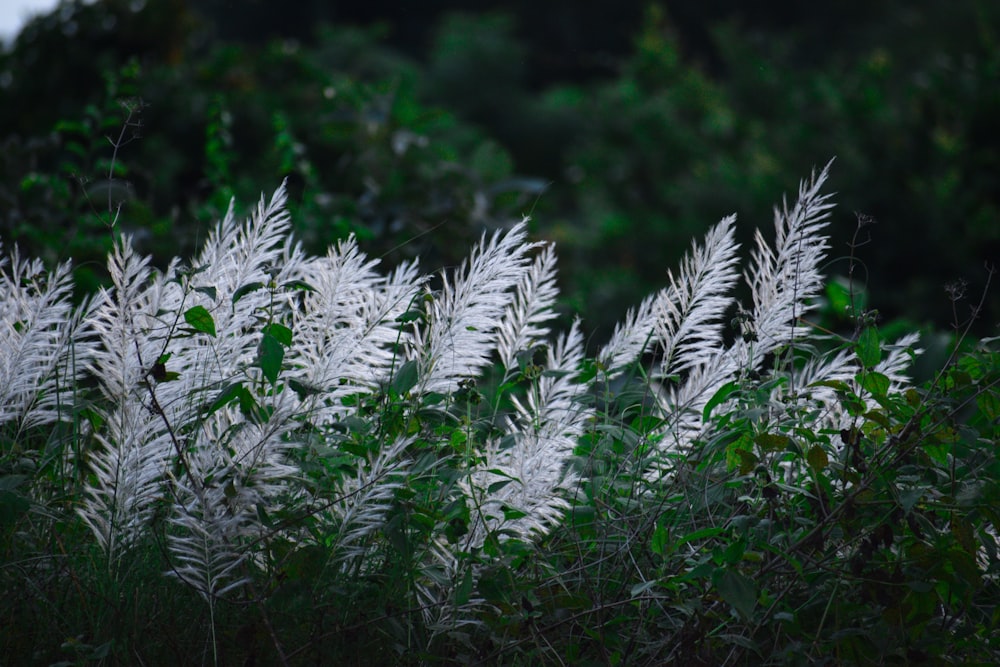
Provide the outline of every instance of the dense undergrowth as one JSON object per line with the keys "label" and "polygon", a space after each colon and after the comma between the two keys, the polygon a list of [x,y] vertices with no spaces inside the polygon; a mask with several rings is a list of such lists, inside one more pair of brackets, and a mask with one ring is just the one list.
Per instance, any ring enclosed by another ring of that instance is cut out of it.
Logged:
{"label": "dense undergrowth", "polygon": [[[838,337],[809,321],[821,304],[829,201],[821,192],[826,170],[802,184],[796,201],[776,209],[773,242],[761,236],[745,262],[735,240],[735,217],[724,219],[696,244],[662,290],[635,307],[596,355],[586,356],[579,324],[555,333],[555,251],[529,240],[523,223],[482,239],[459,268],[430,277],[406,263],[383,275],[350,238],[320,256],[307,256],[291,236],[282,187],[243,224],[227,215],[193,260],[157,270],[117,234],[107,264],[113,285],[73,308],[69,266],[50,271],[7,248],[0,304],[0,519],[3,555],[0,625],[6,658],[19,664],[790,664],[995,663],[1000,657],[998,555],[1000,372],[996,340],[954,341],[954,354],[926,384],[909,382],[906,368],[921,346],[915,334],[884,341],[873,314],[847,304],[854,330]],[[731,296],[742,274],[750,296],[744,304]]]}

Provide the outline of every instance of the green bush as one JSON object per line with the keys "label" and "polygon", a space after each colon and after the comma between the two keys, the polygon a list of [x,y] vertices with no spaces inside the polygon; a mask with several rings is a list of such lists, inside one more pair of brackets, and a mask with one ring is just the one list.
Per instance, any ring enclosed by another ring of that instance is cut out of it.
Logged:
{"label": "green bush", "polygon": [[[822,293],[829,213],[825,171],[802,184],[796,202],[779,210],[773,245],[760,238],[748,263],[740,260],[734,217],[724,218],[690,251],[664,287],[630,311],[596,355],[586,356],[579,322],[552,336],[558,293],[553,248],[528,241],[526,224],[481,239],[461,266],[429,278],[407,263],[383,275],[350,238],[313,257],[293,240],[283,187],[244,223],[227,214],[191,262],[156,270],[127,237],[115,234],[107,265],[112,285],[74,309],[69,266],[52,271],[12,254],[3,267],[0,350],[0,507],[4,556],[3,645],[16,662],[351,664],[753,664],[991,662],[997,659],[997,423],[1000,401],[997,341],[986,339],[955,354],[931,382],[916,387],[905,376],[918,336],[884,341],[870,312],[855,312],[856,336],[834,339],[804,319]],[[732,297],[742,269],[750,298]]]}

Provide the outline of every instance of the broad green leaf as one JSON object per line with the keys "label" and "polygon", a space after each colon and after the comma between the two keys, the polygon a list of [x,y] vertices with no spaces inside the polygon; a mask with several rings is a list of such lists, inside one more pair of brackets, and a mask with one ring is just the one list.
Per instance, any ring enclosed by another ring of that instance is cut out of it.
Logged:
{"label": "broad green leaf", "polygon": [[265,332],[262,337],[258,353],[258,364],[266,378],[272,386],[276,384],[285,353],[285,349],[279,340],[269,333]]}
{"label": "broad green leaf", "polygon": [[828,455],[824,448],[819,445],[813,445],[810,449],[807,455],[807,460],[810,466],[814,471],[819,472],[826,468],[829,463]]}
{"label": "broad green leaf", "polygon": [[233,294],[231,301],[234,306],[241,298],[247,294],[263,287],[264,287],[264,284],[259,282],[253,282],[239,287]]}
{"label": "broad green leaf", "polygon": [[743,449],[737,449],[733,451],[739,460],[738,465],[740,474],[744,475],[754,470],[759,462],[759,458],[751,451]]}
{"label": "broad green leaf", "polygon": [[419,310],[408,310],[395,318],[395,321],[401,323],[408,323],[414,321],[420,320],[422,321],[424,317],[424,313]]}
{"label": "broad green leaf", "polygon": [[876,327],[867,327],[862,332],[855,346],[856,353],[863,366],[867,369],[875,367],[881,359],[881,349],[879,336]]}
{"label": "broad green leaf", "polygon": [[736,570],[719,568],[714,572],[712,578],[714,586],[724,600],[734,607],[742,618],[747,619],[751,617],[757,602],[758,595],[756,586],[752,580]]}
{"label": "broad green leaf", "polygon": [[2,490],[0,493],[0,526],[14,525],[30,508],[30,504],[26,498],[20,494],[12,491]]}
{"label": "broad green leaf", "polygon": [[662,555],[665,553],[669,540],[669,531],[664,524],[658,524],[652,535],[651,540],[650,547],[653,552],[658,555]]}
{"label": "broad green leaf", "polygon": [[521,510],[520,510],[505,505],[501,507],[504,517],[504,519],[508,521],[513,521],[527,516],[527,513]]}
{"label": "broad green leaf", "polygon": [[732,381],[725,384],[717,390],[715,394],[709,399],[704,408],[703,413],[703,420],[707,422],[713,409],[727,400],[731,394],[739,388],[738,383]]}
{"label": "broad green leaf", "polygon": [[320,394],[323,390],[321,388],[306,384],[294,379],[288,379],[288,384],[297,395],[300,400],[303,400],[309,396]]}
{"label": "broad green leaf", "polygon": [[404,363],[396,372],[390,386],[391,390],[398,396],[403,396],[408,392],[416,385],[418,378],[418,366],[416,361],[412,360]]}
{"label": "broad green leaf", "polygon": [[725,529],[721,527],[713,527],[700,529],[687,535],[681,536],[673,546],[672,551],[687,543],[692,542],[706,538],[714,537],[724,532]]}
{"label": "broad green leaf", "polygon": [[299,291],[314,292],[315,288],[310,284],[300,280],[292,280],[280,285],[284,289],[295,290]]}
{"label": "broad green leaf", "polygon": [[234,383],[225,387],[219,394],[213,402],[207,409],[206,416],[214,413],[227,404],[234,400],[241,395],[241,392],[245,392],[246,390],[241,383]]}
{"label": "broad green leaf", "polygon": [[208,334],[213,337],[217,335],[214,320],[210,313],[202,305],[197,305],[184,312],[184,318],[188,325],[197,331]]}
{"label": "broad green leaf", "polygon": [[899,499],[900,505],[907,514],[916,505],[923,496],[927,490],[926,487],[919,486],[901,490],[899,493]]}
{"label": "broad green leaf", "polygon": [[455,601],[456,605],[460,606],[465,604],[469,601],[473,587],[473,572],[471,567],[467,567],[461,582],[456,589],[455,596]]}
{"label": "broad green leaf", "polygon": [[217,289],[213,286],[204,286],[200,287],[195,287],[194,291],[201,293],[207,296],[210,300],[214,302],[217,297]]}
{"label": "broad green leaf", "polygon": [[745,456],[738,453],[739,451],[752,452],[753,444],[753,438],[747,433],[741,433],[736,440],[728,445],[726,451],[726,460],[728,468],[733,469],[739,467],[744,460]]}
{"label": "broad green leaf", "polygon": [[238,396],[241,413],[247,417],[251,422],[260,423],[267,423],[269,416],[256,401],[253,396],[246,388],[241,385]]}
{"label": "broad green leaf", "polygon": [[851,387],[846,382],[838,380],[822,380],[820,381],[814,382],[808,385],[810,388],[815,387],[828,387],[833,389],[838,392],[849,393],[851,392]]}
{"label": "broad green leaf", "polygon": [[856,375],[856,379],[861,387],[877,398],[886,397],[890,386],[890,380],[886,375],[873,371],[866,371]]}
{"label": "broad green leaf", "polygon": [[271,335],[279,342],[286,347],[290,347],[292,343],[292,333],[291,329],[283,325],[276,323],[272,323],[265,326],[263,330],[265,334]]}
{"label": "broad green leaf", "polygon": [[975,557],[964,550],[960,548],[952,548],[947,551],[947,560],[954,569],[955,573],[974,588],[979,588],[982,584],[982,572],[976,561]]}
{"label": "broad green leaf", "polygon": [[468,434],[466,431],[459,429],[454,429],[449,437],[449,444],[457,450],[462,450],[467,442],[468,440]]}
{"label": "broad green leaf", "polygon": [[595,524],[596,510],[591,506],[583,505],[579,505],[573,508],[570,516],[573,527],[582,538],[592,538],[596,536]]}
{"label": "broad green leaf", "polygon": [[889,416],[882,412],[877,410],[871,410],[864,413],[863,418],[888,430],[892,427],[892,422]]}
{"label": "broad green leaf", "polygon": [[504,479],[491,483],[488,488],[487,493],[492,496],[508,485],[514,480],[511,479]]}
{"label": "broad green leaf", "polygon": [[0,491],[13,491],[30,479],[27,475],[11,474],[0,477]]}
{"label": "broad green leaf", "polygon": [[478,584],[478,593],[485,600],[494,603],[506,604],[509,600],[510,592],[517,590],[516,586],[507,570],[503,569],[493,569],[485,568]]}
{"label": "broad green leaf", "polygon": [[791,440],[788,436],[780,434],[760,433],[754,439],[755,443],[765,452],[774,452],[786,450],[791,445]]}
{"label": "broad green leaf", "polygon": [[996,419],[1000,414],[1000,397],[992,391],[984,391],[978,395],[976,399],[979,410],[983,413],[986,418],[992,421]]}
{"label": "broad green leaf", "polygon": [[863,302],[857,303],[862,294],[855,294],[852,285],[844,279],[833,279],[826,286],[826,294],[831,310],[836,313],[851,313],[852,309],[862,309],[865,307]]}

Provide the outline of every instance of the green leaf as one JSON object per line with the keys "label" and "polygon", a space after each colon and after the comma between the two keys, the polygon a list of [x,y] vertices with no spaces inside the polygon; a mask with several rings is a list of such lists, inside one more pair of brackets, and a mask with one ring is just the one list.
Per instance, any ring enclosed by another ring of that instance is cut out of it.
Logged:
{"label": "green leaf", "polygon": [[283,325],[276,323],[271,323],[264,327],[264,333],[272,336],[279,342],[286,347],[290,347],[292,343],[292,333],[291,329]]}
{"label": "green leaf", "polygon": [[247,417],[251,422],[258,423],[266,423],[268,420],[268,416],[256,401],[253,396],[246,388],[241,386],[241,390],[238,394],[239,404],[241,413]]}
{"label": "green leaf", "polygon": [[754,442],[758,445],[763,452],[774,452],[786,450],[791,444],[791,439],[786,435],[766,433],[761,433],[754,438]]}
{"label": "green leaf", "polygon": [[247,294],[263,287],[264,287],[264,284],[259,282],[253,282],[239,287],[233,294],[231,301],[234,306],[241,298]]}
{"label": "green leaf", "polygon": [[697,530],[687,535],[681,536],[673,546],[671,550],[672,551],[687,543],[692,542],[706,538],[714,537],[724,532],[725,529],[721,527],[712,527]]}
{"label": "green leaf", "polygon": [[863,366],[867,369],[875,367],[881,359],[881,349],[879,336],[876,327],[869,327],[864,329],[854,347],[857,355]]}
{"label": "green leaf", "polygon": [[732,381],[727,383],[720,387],[716,392],[707,402],[703,410],[703,420],[707,422],[713,409],[727,400],[731,394],[740,387],[736,382]]}
{"label": "green leaf", "polygon": [[861,387],[877,398],[883,398],[887,395],[890,385],[890,380],[886,375],[873,371],[868,371],[857,374],[856,379]]}
{"label": "green leaf", "polygon": [[469,601],[473,587],[473,572],[471,567],[467,567],[461,582],[456,589],[455,596],[455,601],[456,605],[464,605]]}
{"label": "green leaf", "polygon": [[214,320],[209,312],[202,305],[197,305],[184,312],[184,318],[188,325],[199,332],[206,333],[213,337],[217,335]]}
{"label": "green leaf", "polygon": [[285,348],[277,338],[265,331],[262,337],[258,353],[258,365],[261,369],[265,377],[272,386],[276,384],[278,375],[280,371],[285,352]]}
{"label": "green leaf", "polygon": [[759,462],[759,458],[751,451],[743,449],[737,449],[733,451],[739,460],[738,465],[740,474],[744,475],[754,470]]}
{"label": "green leaf", "polygon": [[976,400],[978,408],[985,416],[989,420],[995,420],[1000,414],[1000,397],[992,391],[984,391],[977,396]]}
{"label": "green leaf", "polygon": [[416,385],[418,378],[418,366],[416,361],[412,360],[404,363],[397,371],[392,380],[390,387],[393,392],[398,396],[403,396],[408,392]]}
{"label": "green leaf", "polygon": [[917,486],[906,489],[900,491],[899,496],[900,505],[907,514],[913,508],[926,492],[928,488],[921,486]]}
{"label": "green leaf", "polygon": [[712,578],[714,586],[724,600],[730,604],[739,614],[745,620],[750,618],[756,605],[758,595],[756,586],[752,580],[736,570],[719,568],[714,572]]}
{"label": "green leaf", "polygon": [[414,321],[420,320],[422,321],[424,317],[424,313],[419,310],[408,310],[395,318],[395,321],[401,323],[408,323]]}
{"label": "green leaf", "polygon": [[851,313],[851,309],[854,304],[852,289],[850,284],[835,279],[829,282],[826,286],[826,295],[829,302],[830,308],[836,314]]}
{"label": "green leaf", "polygon": [[210,300],[214,302],[217,297],[217,289],[213,286],[204,286],[200,287],[195,287],[193,291],[201,293],[207,296]]}
{"label": "green leaf", "polygon": [[20,517],[26,513],[30,508],[30,504],[27,499],[20,494],[12,491],[2,490],[0,493],[0,526],[7,526],[12,525],[18,521]]}
{"label": "green leaf", "polygon": [[809,449],[807,456],[807,460],[810,466],[814,471],[819,472],[826,468],[830,462],[826,451],[819,445],[815,445]]}
{"label": "green leaf", "polygon": [[13,491],[30,479],[27,475],[10,474],[0,477],[0,491]]}
{"label": "green leaf", "polygon": [[573,508],[570,516],[573,527],[582,538],[589,539],[596,536],[595,523],[596,512],[593,507],[585,505],[579,505]]}
{"label": "green leaf", "polygon": [[224,388],[209,407],[206,412],[206,416],[214,413],[224,406],[231,402],[241,395],[241,392],[245,392],[246,390],[241,383],[233,383]]}
{"label": "green leaf", "polygon": [[292,280],[285,283],[280,286],[284,289],[310,292],[314,292],[315,288],[310,284],[300,280]]}
{"label": "green leaf", "polygon": [[654,579],[647,581],[638,583],[632,586],[630,590],[630,597],[634,598],[640,596],[657,585],[657,581]]}
{"label": "green leaf", "polygon": [[295,379],[288,379],[288,384],[290,387],[297,395],[300,400],[305,400],[308,396],[317,395],[323,392],[322,388],[321,388],[303,383]]}
{"label": "green leaf", "polygon": [[745,455],[738,454],[739,451],[752,452],[753,444],[753,440],[748,433],[741,433],[738,438],[727,446],[726,453],[726,460],[728,469],[733,469],[742,465],[745,459]]}
{"label": "green leaf", "polygon": [[505,521],[513,521],[527,516],[527,513],[521,510],[520,510],[505,505],[501,507],[504,517]]}
{"label": "green leaf", "polygon": [[662,555],[665,553],[669,540],[669,531],[666,526],[662,524],[658,524],[652,536],[650,546],[651,550],[658,555]]}
{"label": "green leaf", "polygon": [[947,560],[954,569],[955,573],[974,588],[979,588],[982,584],[982,573],[974,557],[962,549],[958,548],[950,548],[947,553]]}
{"label": "green leaf", "polygon": [[821,381],[814,382],[808,385],[810,388],[815,387],[827,387],[833,389],[838,392],[847,393],[851,393],[851,387],[846,382],[838,380],[823,380]]}
{"label": "green leaf", "polygon": [[492,496],[508,485],[514,480],[510,479],[504,479],[491,483],[488,488],[487,493]]}

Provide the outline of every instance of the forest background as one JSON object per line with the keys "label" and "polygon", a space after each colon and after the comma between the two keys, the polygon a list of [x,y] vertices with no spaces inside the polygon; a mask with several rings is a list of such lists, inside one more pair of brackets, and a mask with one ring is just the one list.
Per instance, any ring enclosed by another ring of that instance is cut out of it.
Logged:
{"label": "forest background", "polygon": [[[387,3],[111,0],[67,3],[29,23],[0,57],[0,552],[0,645],[21,664],[399,664],[997,664],[999,557],[1000,292],[989,286],[1000,242],[997,206],[1000,6],[995,1],[815,4],[714,2],[510,3]],[[767,232],[773,200],[809,174]],[[261,192],[276,193],[240,224]],[[730,299],[742,265],[748,287]],[[87,306],[71,314],[70,289]]]}
{"label": "forest background", "polygon": [[[691,241],[722,216],[739,210],[744,246],[753,227],[769,219],[774,192],[791,191],[800,175],[836,156],[830,188],[838,194],[825,324],[835,328],[844,309],[851,242],[861,263],[853,280],[872,287],[862,307],[878,309],[884,322],[941,330],[970,319],[964,304],[954,313],[947,290],[965,292],[976,304],[1000,248],[997,176],[1000,171],[1000,6],[989,1],[847,2],[804,5],[780,0],[748,6],[734,0],[594,3],[550,2],[425,2],[418,11],[403,2],[107,1],[84,5],[70,2],[30,22],[0,57],[0,237],[29,256],[73,260],[81,295],[101,283],[111,239],[107,210],[159,261],[191,254],[233,197],[246,203],[288,178],[295,231],[314,253],[354,231],[368,251],[392,264],[418,255],[427,271],[456,263],[479,234],[531,215],[533,235],[558,242],[566,312],[581,313],[593,347],[630,306],[658,287]],[[1000,316],[1000,293],[992,291],[974,326],[977,335],[994,335]],[[856,237],[857,218],[878,223]]]}

